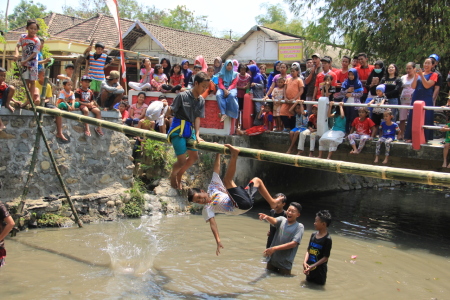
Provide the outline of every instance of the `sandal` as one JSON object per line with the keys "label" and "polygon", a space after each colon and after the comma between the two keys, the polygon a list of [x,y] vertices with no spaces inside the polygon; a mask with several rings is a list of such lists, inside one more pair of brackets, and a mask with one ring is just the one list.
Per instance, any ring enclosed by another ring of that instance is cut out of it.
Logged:
{"label": "sandal", "polygon": [[84,136],[91,137],[91,132],[86,130],[84,133],[86,135]]}
{"label": "sandal", "polygon": [[104,137],[104,133],[103,133],[101,128],[100,127],[96,127],[95,130],[95,131],[98,135],[102,137],[103,135]]}

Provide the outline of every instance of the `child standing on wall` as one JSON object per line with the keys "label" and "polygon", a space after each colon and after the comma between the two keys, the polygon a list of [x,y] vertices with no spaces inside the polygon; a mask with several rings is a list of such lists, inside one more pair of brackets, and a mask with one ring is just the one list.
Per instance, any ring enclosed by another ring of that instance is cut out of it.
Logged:
{"label": "child standing on wall", "polygon": [[105,47],[103,43],[97,42],[94,48],[96,52],[91,52],[91,47],[88,47],[85,51],[86,58],[88,61],[89,66],[88,71],[88,76],[92,81],[90,84],[90,89],[94,92],[95,98],[100,93],[101,87],[102,82],[105,80],[105,76],[104,69],[108,67],[112,60],[109,56],[103,52]]}
{"label": "child standing on wall", "polygon": [[[366,141],[372,139],[376,132],[375,128],[375,124],[369,117],[369,111],[367,107],[360,107],[358,110],[359,117],[356,117],[352,123],[352,127],[348,136],[349,142],[353,149],[349,154],[359,154],[362,150],[364,146]],[[360,143],[357,149],[355,139],[360,138]]]}
{"label": "child standing on wall", "polygon": [[287,152],[286,153],[288,154],[293,153],[294,150],[298,140],[299,134],[307,129],[308,119],[307,115],[307,111],[304,108],[304,103],[303,105],[304,100],[296,100],[296,104],[295,104],[288,110],[292,113],[295,109],[295,121],[296,119],[295,127],[291,130],[289,135],[291,144]]}
{"label": "child standing on wall", "polygon": [[284,100],[285,96],[285,80],[287,80],[283,77],[279,77],[277,81],[276,82],[276,86],[273,90],[272,92],[273,106],[273,115],[275,119],[275,124],[276,130],[274,131],[282,131],[283,129],[283,124],[281,120],[280,112],[281,108],[281,101]]}
{"label": "child standing on wall", "polygon": [[[381,124],[379,128],[380,132],[380,138],[376,144],[376,157],[374,163],[378,163],[380,152],[381,143],[384,142],[386,148],[385,155],[385,159],[382,163],[387,165],[390,152],[390,145],[395,138],[396,132],[401,135],[398,124],[392,121],[393,117],[393,113],[389,110],[388,110],[383,113],[384,119]],[[444,164],[446,161],[444,158]],[[444,151],[445,153],[445,148]]]}
{"label": "child standing on wall", "polygon": [[[168,110],[167,114],[174,113],[173,121],[168,133],[168,141],[172,143],[177,157],[177,161],[174,165],[170,176],[171,186],[177,189],[181,189],[182,185],[181,180],[184,173],[198,158],[198,150],[187,146],[187,141],[190,140],[201,142],[204,140],[200,138],[200,118],[205,118],[205,101],[201,94],[208,88],[210,79],[205,72],[200,72],[195,75],[193,90],[179,93]],[[189,157],[185,154],[187,153]]]}
{"label": "child standing on wall", "polygon": [[[385,86],[383,85],[378,85],[376,88],[376,96],[368,103],[368,107],[374,104],[378,106],[386,104],[388,104],[388,100],[384,93],[385,91]],[[372,111],[372,121],[376,124],[374,125],[379,126],[383,117],[384,112],[388,109],[384,108],[377,107],[375,106]]]}
{"label": "child standing on wall", "polygon": [[318,158],[322,158],[323,150],[328,150],[329,151],[327,159],[331,159],[332,154],[336,151],[339,144],[341,144],[345,135],[345,130],[346,118],[344,112],[344,103],[342,102],[339,103],[339,106],[334,113],[331,113],[334,102],[329,102],[328,118],[334,117],[334,124],[331,130],[325,132],[319,141],[319,153]]}
{"label": "child standing on wall", "polygon": [[[26,30],[27,28],[27,34],[21,34],[16,46],[15,51],[15,55],[14,59],[17,61],[19,58],[19,48],[22,47],[22,59],[20,65],[22,68],[22,76],[25,80],[28,88],[31,94],[34,93],[35,87],[35,82],[38,78],[38,60],[37,56],[40,51],[41,46],[39,38],[37,37],[37,33],[40,28],[36,21],[32,19],[27,21]],[[21,106],[23,107],[26,105],[28,101]]]}
{"label": "child standing on wall", "polygon": [[301,155],[304,150],[304,146],[306,138],[306,136],[310,135],[310,148],[309,157],[313,157],[314,155],[315,144],[315,140],[317,133],[317,114],[318,106],[313,104],[312,108],[312,112],[309,117],[307,126],[308,128],[300,133],[298,145],[298,151],[297,155]]}

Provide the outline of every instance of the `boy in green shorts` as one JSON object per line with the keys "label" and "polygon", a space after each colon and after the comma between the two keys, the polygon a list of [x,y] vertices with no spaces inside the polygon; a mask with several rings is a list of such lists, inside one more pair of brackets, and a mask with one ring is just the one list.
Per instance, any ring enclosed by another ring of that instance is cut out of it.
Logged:
{"label": "boy in green shorts", "polygon": [[88,47],[85,52],[86,58],[88,61],[89,67],[88,71],[88,75],[92,81],[90,85],[90,89],[94,92],[96,98],[101,89],[101,83],[105,80],[105,76],[104,69],[108,67],[112,60],[104,51],[105,47],[103,43],[97,42],[95,45],[95,52],[90,52],[91,48],[92,47]]}
{"label": "boy in green shorts", "polygon": [[[209,86],[210,77],[204,72],[200,72],[195,76],[194,85],[192,89],[178,94],[169,108],[166,115],[174,114],[173,122],[168,132],[168,141],[172,143],[177,157],[177,161],[174,165],[170,177],[172,187],[178,189],[182,189],[181,180],[182,176],[187,169],[198,159],[198,153],[196,149],[187,147],[187,141],[190,140],[201,142],[204,140],[199,137],[200,125],[200,118],[205,118],[205,100],[201,95]],[[189,156],[187,159],[186,152]]]}
{"label": "boy in green shorts", "polygon": [[80,103],[75,101],[75,95],[73,91],[72,90],[72,84],[71,80],[63,80],[63,88],[60,92],[57,103],[57,107],[62,110],[71,111],[72,111],[79,108],[80,107]]}

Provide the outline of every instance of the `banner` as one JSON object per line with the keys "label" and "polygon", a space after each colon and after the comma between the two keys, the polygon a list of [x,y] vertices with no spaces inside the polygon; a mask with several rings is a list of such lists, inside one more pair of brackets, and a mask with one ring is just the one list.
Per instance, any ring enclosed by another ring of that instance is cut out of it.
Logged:
{"label": "banner", "polygon": [[[120,49],[123,49],[123,44],[122,33],[120,23],[118,8],[118,4],[117,0],[105,0],[105,2],[110,11],[113,18],[114,18],[119,35],[119,41]],[[120,51],[121,64],[122,74],[123,81],[126,82],[126,69],[124,55],[123,51]]]}
{"label": "banner", "polygon": [[279,42],[278,45],[278,60],[281,61],[301,61],[303,58],[303,43],[302,41],[300,42]]}

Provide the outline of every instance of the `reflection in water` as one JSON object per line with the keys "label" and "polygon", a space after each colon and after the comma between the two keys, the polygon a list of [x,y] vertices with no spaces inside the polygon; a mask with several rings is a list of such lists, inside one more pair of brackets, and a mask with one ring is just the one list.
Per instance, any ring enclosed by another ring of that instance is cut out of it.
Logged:
{"label": "reflection in water", "polygon": [[[290,201],[300,201],[304,208],[300,219],[306,230],[293,267],[293,277],[285,277],[265,272],[265,263],[261,259],[267,236],[268,224],[257,220],[257,212],[267,212],[267,207],[255,207],[250,213],[240,216],[216,216],[224,248],[220,257],[215,256],[215,242],[208,225],[201,216],[155,216],[134,220],[87,225],[82,229],[75,228],[32,230],[20,233],[16,238],[7,240],[7,265],[0,271],[1,299],[231,299],[309,299],[313,298],[332,299],[445,299],[450,291],[445,279],[450,277],[449,245],[450,237],[446,228],[450,220],[445,192],[408,189],[364,190],[311,196],[291,197]],[[326,287],[305,283],[301,264],[313,226],[314,214],[321,209],[330,209],[335,220],[330,229],[333,241]]]}

